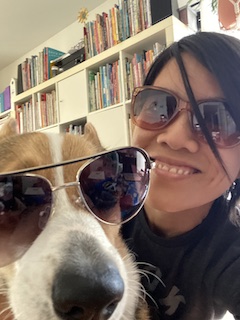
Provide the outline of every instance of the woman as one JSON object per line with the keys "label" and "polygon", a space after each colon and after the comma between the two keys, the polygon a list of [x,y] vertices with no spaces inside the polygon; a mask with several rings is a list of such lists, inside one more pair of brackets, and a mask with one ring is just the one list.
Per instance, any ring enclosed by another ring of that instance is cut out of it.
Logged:
{"label": "woman", "polygon": [[238,200],[239,194],[238,179],[240,172],[240,41],[232,37],[216,33],[202,32],[182,39],[168,48],[155,60],[145,80],[144,87],[134,89],[132,103],[133,145],[144,148],[156,164],[152,171],[150,190],[144,208],[133,222],[124,227],[123,232],[129,246],[135,254],[140,267],[146,271],[143,280],[151,310],[152,319],[175,319],[194,320],[221,319],[228,309],[236,318],[240,320],[240,231],[237,225]]}

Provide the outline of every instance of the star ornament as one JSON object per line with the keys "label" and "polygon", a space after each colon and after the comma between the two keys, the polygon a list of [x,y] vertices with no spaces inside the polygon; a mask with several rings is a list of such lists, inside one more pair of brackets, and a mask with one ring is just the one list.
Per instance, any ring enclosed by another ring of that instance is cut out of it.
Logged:
{"label": "star ornament", "polygon": [[87,20],[88,16],[88,12],[87,8],[81,8],[78,14],[78,22],[81,23],[85,23]]}

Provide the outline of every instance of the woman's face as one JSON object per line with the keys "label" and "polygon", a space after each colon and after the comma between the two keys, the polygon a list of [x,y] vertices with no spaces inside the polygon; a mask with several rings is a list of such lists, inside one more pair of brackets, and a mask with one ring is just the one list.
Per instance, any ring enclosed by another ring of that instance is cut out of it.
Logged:
{"label": "woman's face", "polygon": [[[156,162],[156,168],[151,171],[151,178],[150,191],[147,201],[147,205],[157,210],[169,212],[176,212],[199,207],[212,202],[227,190],[231,184],[229,177],[233,182],[236,178],[240,170],[240,146],[236,146],[228,149],[218,148],[219,152],[229,175],[228,177],[212,152],[208,144],[199,141],[191,129],[191,125],[189,121],[189,115],[187,111],[182,111],[177,116],[169,125],[158,131],[150,131],[135,127],[133,131],[133,145],[144,148]],[[202,100],[216,98],[224,98],[223,94],[215,78],[194,58],[188,54],[184,54],[183,58],[191,87],[197,101]],[[173,92],[181,99],[180,103],[184,108],[188,99],[176,60],[172,59],[164,67],[152,85],[167,89]]]}

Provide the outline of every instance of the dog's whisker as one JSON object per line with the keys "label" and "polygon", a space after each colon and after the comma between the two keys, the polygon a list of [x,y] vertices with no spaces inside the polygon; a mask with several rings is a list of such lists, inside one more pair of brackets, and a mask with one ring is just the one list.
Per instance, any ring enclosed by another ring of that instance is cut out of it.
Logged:
{"label": "dog's whisker", "polygon": [[[2,307],[9,306],[9,302],[6,300],[2,301],[1,300],[0,307]],[[7,292],[4,293],[6,294],[0,294],[6,296]],[[0,316],[1,314],[1,310],[3,309],[0,309]]]}
{"label": "dog's whisker", "polygon": [[[146,295],[146,291],[143,285],[141,283],[139,289],[139,294],[137,296],[138,298],[144,301],[147,299],[145,299]],[[131,283],[137,283],[138,285],[138,282],[133,280],[132,281],[130,280]],[[133,292],[135,291],[131,288],[129,288],[129,292]]]}
{"label": "dog's whisker", "polygon": [[[6,303],[4,303],[6,305],[7,304],[8,306],[1,310],[0,315],[1,315],[7,311],[11,309],[9,305]],[[3,303],[1,304],[3,305]]]}
{"label": "dog's whisker", "polygon": [[144,276],[149,280],[148,274],[154,277],[165,287],[166,287],[166,286],[163,281],[162,281],[160,277],[159,277],[155,274],[152,272],[148,270],[147,270],[143,269],[145,270],[140,270],[139,273]]}
{"label": "dog's whisker", "polygon": [[150,283],[150,279],[148,275],[143,271],[139,270],[139,271],[140,276],[144,276],[147,280],[149,284]]}
{"label": "dog's whisker", "polygon": [[[139,289],[139,294],[137,296],[138,299],[143,301],[146,302],[146,293],[145,289],[141,286]],[[132,289],[131,291],[133,291]]]}
{"label": "dog's whisker", "polygon": [[1,290],[0,288],[0,295],[7,295],[8,291],[7,289],[3,289]]}
{"label": "dog's whisker", "polygon": [[126,254],[126,255],[122,257],[123,261],[130,260],[135,260],[136,258],[136,257],[133,253],[130,253]]}
{"label": "dog's whisker", "polygon": [[[146,301],[146,297],[148,297],[154,304],[158,309],[158,307],[157,302],[155,300],[145,289],[143,285],[141,284],[139,289],[140,293],[138,294],[138,298],[144,301]],[[134,290],[131,288],[129,288],[130,293],[132,291]],[[137,281],[131,280],[129,281],[131,282],[135,282]]]}
{"label": "dog's whisker", "polygon": [[147,292],[146,292],[145,288],[143,291],[145,295],[145,297],[148,297],[154,304],[158,309],[157,301],[156,303],[155,299]]}
{"label": "dog's whisker", "polygon": [[10,311],[4,318],[3,320],[11,319],[12,317],[12,312]]}
{"label": "dog's whisker", "polygon": [[143,262],[137,262],[137,265],[143,265],[155,268],[155,267],[153,264],[146,262],[141,261]]}
{"label": "dog's whisker", "polygon": [[[159,277],[155,274],[148,270],[142,269],[138,269],[138,271],[139,275],[144,276],[146,277],[148,282],[150,282],[150,278],[149,278],[148,274],[154,277],[165,287],[166,287],[166,286],[163,281],[162,281],[160,277]],[[133,272],[128,272],[128,275],[133,274],[135,273]]]}
{"label": "dog's whisker", "polygon": [[[166,287],[166,286],[163,281],[159,276],[152,272],[148,270],[144,269],[139,269],[139,273],[142,275],[146,276],[146,277],[149,281],[149,277],[145,274],[148,274],[154,277],[165,287]],[[137,262],[137,266],[147,266],[153,268],[155,268],[155,266],[149,263],[143,262]]]}
{"label": "dog's whisker", "polygon": [[6,312],[9,312],[4,316],[3,320],[7,320],[7,319],[12,317],[12,314],[11,307],[9,306],[7,307],[2,310],[1,309],[0,316]]}
{"label": "dog's whisker", "polygon": [[[143,285],[141,285],[139,291],[141,292],[138,294],[138,298],[145,302],[146,302],[146,297],[148,297],[154,304],[158,309],[158,305],[154,298],[146,291]],[[129,290],[130,292],[133,291],[130,287]]]}

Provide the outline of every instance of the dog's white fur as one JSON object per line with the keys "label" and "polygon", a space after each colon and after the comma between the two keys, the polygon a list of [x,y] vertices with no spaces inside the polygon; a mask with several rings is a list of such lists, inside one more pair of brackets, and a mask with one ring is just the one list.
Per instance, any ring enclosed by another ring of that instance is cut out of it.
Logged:
{"label": "dog's white fur", "polygon": [[[124,283],[124,293],[114,312],[109,319],[116,320],[148,319],[146,310],[142,307],[141,288],[139,282],[139,276],[132,258],[128,251],[119,234],[119,227],[111,226],[101,223],[82,207],[77,207],[75,201],[78,196],[76,188],[62,189],[55,192],[55,206],[54,213],[43,231],[20,259],[12,264],[0,269],[0,282],[2,286],[2,292],[7,298],[9,309],[4,314],[4,319],[29,320],[62,320],[54,310],[52,298],[52,290],[56,273],[70,264],[79,265],[79,270],[84,269],[90,270],[94,279],[95,270],[98,266],[98,261],[108,259],[115,265]],[[11,119],[0,132],[0,169],[2,173],[13,170],[51,163],[95,153],[102,149],[95,130],[91,125],[87,125],[84,137],[79,137],[67,135],[47,135],[43,133],[34,133],[22,135],[16,135],[16,123]],[[67,181],[74,181],[81,162],[77,164],[45,170],[38,173],[48,178],[54,186],[60,185]],[[79,320],[98,319],[97,315],[90,317],[80,317]],[[0,308],[2,310],[7,307],[3,304]]]}

